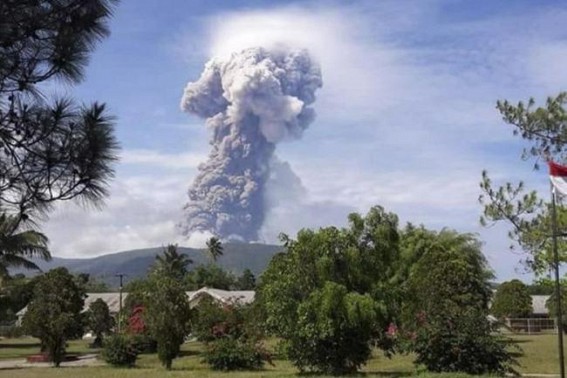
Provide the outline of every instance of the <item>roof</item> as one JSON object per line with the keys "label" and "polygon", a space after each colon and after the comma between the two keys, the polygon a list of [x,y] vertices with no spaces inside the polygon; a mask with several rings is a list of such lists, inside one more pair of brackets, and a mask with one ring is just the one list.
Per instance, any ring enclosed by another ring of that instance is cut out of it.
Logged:
{"label": "roof", "polygon": [[248,304],[253,302],[255,297],[255,291],[230,291],[203,287],[197,291],[191,292],[187,292],[189,299],[190,304],[194,305],[198,303],[200,299],[204,296],[209,296],[218,301],[225,304],[229,303],[240,304]]}
{"label": "roof", "polygon": [[[253,303],[255,296],[255,291],[229,291],[204,287],[196,291],[187,291],[186,294],[193,308],[200,300],[204,296],[209,296],[218,301],[225,304],[229,303],[246,304]],[[119,293],[114,292],[110,293],[87,293],[84,303],[83,312],[88,310],[91,303],[101,298],[108,306],[111,313],[118,313],[120,308],[119,301]],[[22,317],[27,311],[27,306],[20,310],[17,314],[18,317]],[[128,295],[127,292],[122,292],[122,300],[123,306]]]}

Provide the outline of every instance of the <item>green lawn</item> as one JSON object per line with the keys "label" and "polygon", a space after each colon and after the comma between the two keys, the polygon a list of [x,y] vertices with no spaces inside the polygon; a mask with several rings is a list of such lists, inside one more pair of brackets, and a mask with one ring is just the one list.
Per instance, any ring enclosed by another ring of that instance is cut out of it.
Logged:
{"label": "green lawn", "polygon": [[[197,377],[292,377],[297,375],[297,371],[289,362],[282,360],[275,360],[275,366],[266,366],[265,370],[254,372],[220,373],[210,371],[207,366],[201,363],[199,353],[202,347],[197,343],[191,343],[183,345],[183,356],[174,361],[173,370],[168,372],[161,368],[155,355],[141,355],[137,363],[137,367],[133,369],[118,369],[105,366],[68,368],[55,369],[33,368],[10,370],[0,370],[0,377],[27,378],[45,378],[56,377],[69,378],[73,377],[90,378],[121,378],[186,377],[190,378]],[[557,340],[556,335],[542,335],[540,336],[515,336],[514,340],[523,350],[523,354],[517,357],[520,364],[518,370],[522,373],[556,374],[558,369],[557,354]],[[412,356],[396,356],[389,360],[377,351],[362,371],[362,376],[375,377],[402,377],[415,374],[415,369],[412,363]],[[16,340],[0,340],[0,359],[22,358],[27,355],[37,353],[39,349],[36,339],[18,339]],[[74,341],[69,344],[69,351],[73,353],[92,353],[93,349],[88,349],[86,341]],[[424,374],[421,378],[467,377],[466,375],[444,374]]]}

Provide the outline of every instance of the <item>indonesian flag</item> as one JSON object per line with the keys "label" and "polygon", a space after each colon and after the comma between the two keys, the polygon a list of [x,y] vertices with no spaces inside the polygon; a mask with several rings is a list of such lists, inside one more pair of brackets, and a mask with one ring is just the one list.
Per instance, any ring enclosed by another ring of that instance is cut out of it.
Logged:
{"label": "indonesian flag", "polygon": [[567,166],[563,166],[555,163],[551,161],[548,161],[550,177],[551,182],[555,190],[561,194],[567,196]]}

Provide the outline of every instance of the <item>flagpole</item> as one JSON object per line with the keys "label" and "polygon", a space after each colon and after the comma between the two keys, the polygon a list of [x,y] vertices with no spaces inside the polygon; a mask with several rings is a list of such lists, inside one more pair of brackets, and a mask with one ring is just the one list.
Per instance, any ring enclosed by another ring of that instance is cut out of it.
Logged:
{"label": "flagpole", "polygon": [[562,325],[563,318],[562,311],[561,288],[559,270],[559,262],[557,238],[558,234],[557,225],[556,196],[556,189],[551,185],[552,207],[552,243],[554,264],[555,284],[555,292],[557,307],[556,311],[558,335],[559,356],[560,370],[560,377],[565,378],[564,355],[563,332],[563,323]]}

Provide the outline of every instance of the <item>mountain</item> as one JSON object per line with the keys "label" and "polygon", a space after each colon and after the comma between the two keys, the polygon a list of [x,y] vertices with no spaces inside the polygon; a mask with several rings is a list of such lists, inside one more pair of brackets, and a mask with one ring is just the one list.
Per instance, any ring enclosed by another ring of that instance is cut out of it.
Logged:
{"label": "mountain", "polygon": [[[44,271],[57,267],[65,267],[74,273],[87,273],[112,287],[118,287],[118,279],[115,274],[125,274],[124,283],[136,278],[144,277],[155,260],[155,256],[163,252],[163,247],[157,247],[143,249],[131,250],[89,258],[75,258],[71,259],[55,257],[49,262],[33,260]],[[261,244],[229,243],[223,243],[224,253],[217,261],[220,266],[236,274],[240,274],[244,269],[248,268],[257,276],[263,272],[273,255],[283,250],[281,246]],[[190,268],[211,262],[206,249],[198,249],[179,247],[179,252],[187,255],[194,263],[188,267]]]}

